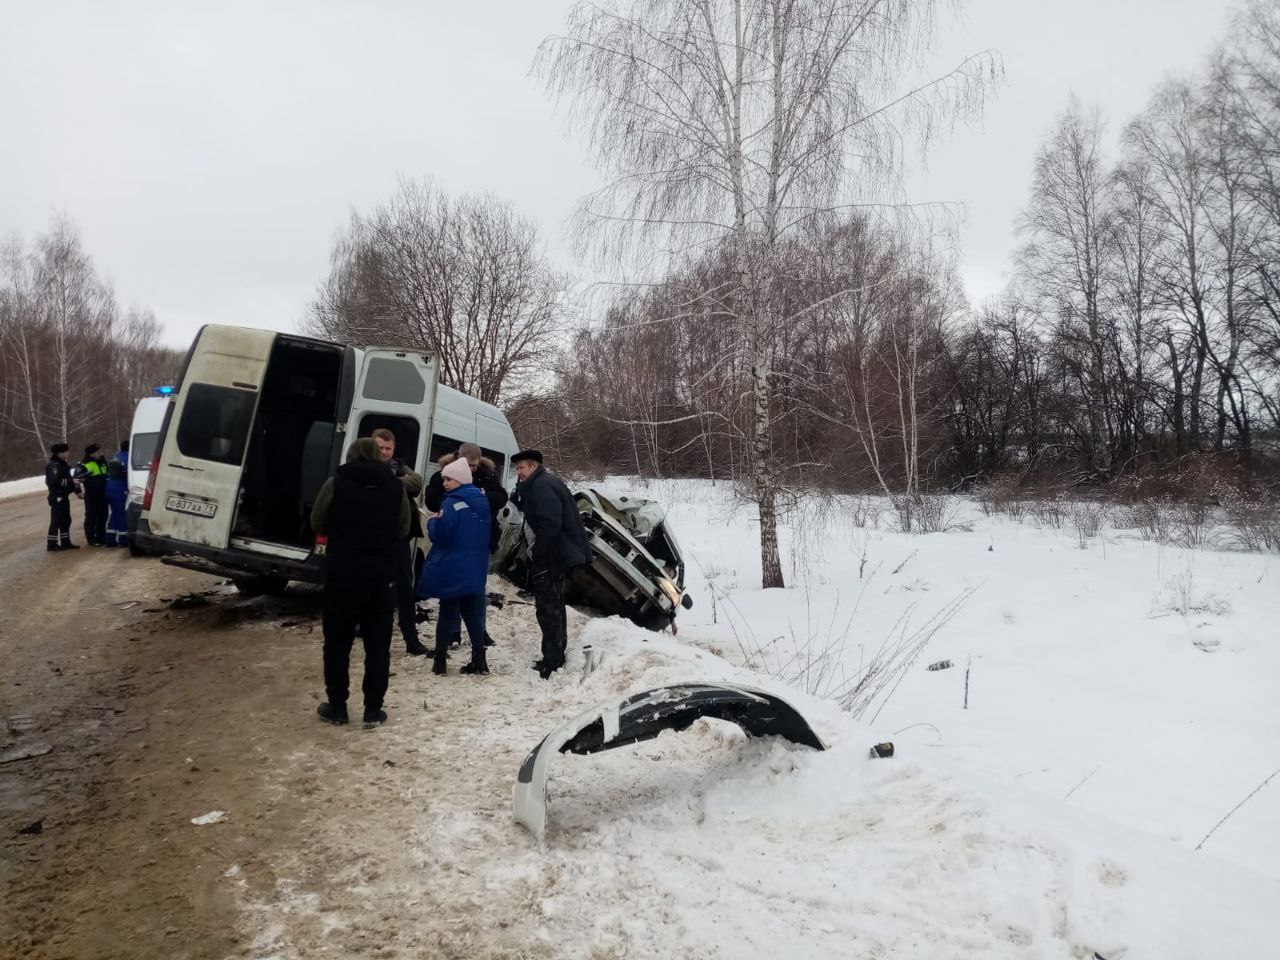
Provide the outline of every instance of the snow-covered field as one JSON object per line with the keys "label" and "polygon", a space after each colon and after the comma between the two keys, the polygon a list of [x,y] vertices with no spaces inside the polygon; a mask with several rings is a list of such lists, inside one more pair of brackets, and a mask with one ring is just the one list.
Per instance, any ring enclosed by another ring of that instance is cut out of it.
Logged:
{"label": "snow-covered field", "polygon": [[[845,511],[797,511],[808,531],[785,530],[782,547],[791,586],[785,591],[760,591],[758,549],[750,508],[733,504],[729,489],[704,483],[609,481],[600,486],[664,501],[687,557],[695,608],[681,616],[679,638],[656,638],[619,621],[591,621],[580,640],[610,651],[609,670],[584,685],[622,694],[662,682],[742,675],[746,661],[778,668],[815,692],[836,693],[892,634],[922,623],[957,597],[968,596],[896,687],[855,721],[828,701],[793,696],[835,749],[824,754],[746,741],[717,724],[595,757],[564,757],[553,774],[550,853],[568,875],[546,909],[624,919],[643,902],[636,922],[665,921],[673,954],[698,955],[720,942],[725,956],[824,956],[1261,957],[1274,955],[1280,936],[1280,778],[1261,790],[1196,849],[1217,822],[1280,766],[1280,556],[1177,549],[1107,529],[1081,547],[1074,532],[984,516],[973,503],[957,500],[955,522],[969,528],[919,537],[854,525]],[[868,745],[889,738],[898,748],[892,760],[867,760]],[[928,672],[926,664],[946,658],[953,668]],[[839,650],[844,672],[821,659]]]}

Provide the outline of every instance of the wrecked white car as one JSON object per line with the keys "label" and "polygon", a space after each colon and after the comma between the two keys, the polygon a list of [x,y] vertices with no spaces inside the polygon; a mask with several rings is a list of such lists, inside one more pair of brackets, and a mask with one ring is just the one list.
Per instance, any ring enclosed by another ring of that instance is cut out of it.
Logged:
{"label": "wrecked white car", "polygon": [[[592,555],[591,563],[572,572],[566,585],[568,602],[589,606],[605,614],[623,616],[650,630],[673,629],[678,610],[692,608],[692,599],[684,591],[685,565],[678,545],[665,520],[665,510],[654,501],[625,496],[612,497],[592,489],[580,489],[573,492],[585,526]],[[526,585],[532,536],[518,508],[510,504],[500,513],[501,537],[492,568],[522,586]]]}
{"label": "wrecked white car", "polygon": [[544,839],[547,819],[546,789],[551,763],[557,753],[589,754],[654,738],[665,730],[683,731],[703,716],[735,723],[749,736],[780,736],[792,742],[822,751],[827,748],[800,713],[775,694],[748,687],[701,683],[685,683],[657,688],[616,701],[601,703],[548,734],[531,752],[520,767],[513,790],[514,819],[528,828],[539,841]]}

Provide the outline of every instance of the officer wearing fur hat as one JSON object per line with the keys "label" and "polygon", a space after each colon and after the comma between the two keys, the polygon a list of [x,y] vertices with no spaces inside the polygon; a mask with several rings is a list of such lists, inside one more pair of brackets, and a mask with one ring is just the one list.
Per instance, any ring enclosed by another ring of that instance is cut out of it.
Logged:
{"label": "officer wearing fur hat", "polygon": [[461,619],[466,625],[471,645],[471,661],[459,671],[465,674],[488,674],[485,645],[486,584],[489,559],[490,507],[486,493],[475,485],[466,459],[459,458],[446,465],[441,472],[445,495],[438,514],[429,520],[427,533],[432,545],[423,565],[418,590],[419,596],[440,598],[433,672],[440,675],[445,673],[450,627]]}
{"label": "officer wearing fur hat", "polygon": [[573,497],[562,480],[544,468],[541,453],[536,450],[524,450],[511,458],[519,478],[515,499],[534,538],[531,552],[530,583],[534,593],[536,617],[542,634],[542,657],[533,666],[544,680],[564,665],[567,645],[567,627],[565,603],[565,578],[574,567],[587,564],[591,556],[585,528]]}
{"label": "officer wearing fur hat", "polygon": [[396,567],[400,543],[410,529],[410,507],[401,482],[383,461],[376,441],[368,437],[353,441],[345,462],[318,492],[310,521],[315,534],[327,536],[323,605],[324,677],[328,700],[317,711],[322,720],[335,724],[348,723],[349,659],[357,629],[362,639],[365,652],[363,725],[373,728],[387,720],[383,704],[389,680],[390,650],[395,602]]}
{"label": "officer wearing fur hat", "polygon": [[51,552],[59,550],[78,549],[78,545],[72,542],[70,533],[71,521],[70,496],[78,492],[67,460],[69,445],[59,441],[50,447],[50,459],[45,468],[45,481],[47,489],[47,499],[50,509],[50,520],[47,539],[47,550]]}

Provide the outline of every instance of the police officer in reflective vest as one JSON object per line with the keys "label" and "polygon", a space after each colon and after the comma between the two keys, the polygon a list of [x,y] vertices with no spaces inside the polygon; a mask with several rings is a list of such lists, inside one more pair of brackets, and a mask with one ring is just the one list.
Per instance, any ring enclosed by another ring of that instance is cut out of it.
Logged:
{"label": "police officer in reflective vest", "polygon": [[84,457],[76,466],[75,478],[83,486],[85,505],[84,530],[87,543],[92,546],[106,546],[106,525],[108,512],[107,491],[107,463],[101,452],[100,444],[92,443],[85,448]]}
{"label": "police officer in reflective vest", "polygon": [[60,442],[52,445],[50,449],[51,456],[45,470],[45,480],[48,493],[47,498],[50,509],[50,520],[47,539],[47,550],[51,552],[68,549],[78,549],[78,545],[71,542],[70,528],[71,524],[70,498],[77,491],[67,459],[69,447],[66,443]]}

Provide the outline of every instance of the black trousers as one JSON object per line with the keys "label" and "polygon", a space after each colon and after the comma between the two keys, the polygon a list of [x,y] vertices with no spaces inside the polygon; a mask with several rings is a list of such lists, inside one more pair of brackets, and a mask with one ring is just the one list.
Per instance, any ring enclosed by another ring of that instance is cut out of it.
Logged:
{"label": "black trousers", "polygon": [[396,559],[397,571],[395,583],[396,605],[400,630],[407,647],[415,644],[418,640],[416,617],[416,586],[413,573],[412,544],[410,540],[406,540],[399,546]]}
{"label": "black trousers", "polygon": [[364,707],[366,711],[377,711],[382,707],[389,681],[390,649],[395,601],[395,583],[383,580],[331,580],[325,584],[323,603],[323,656],[325,685],[329,704],[345,708],[349,694],[349,661],[356,631],[359,627],[365,653],[363,684]]}
{"label": "black trousers", "polygon": [[565,603],[565,575],[550,574],[541,584],[534,587],[535,607],[536,618],[542,634],[542,660],[547,667],[559,667],[565,662],[567,639],[567,617]]}
{"label": "black trousers", "polygon": [[441,659],[455,636],[460,637],[461,624],[465,622],[470,641],[472,662],[485,663],[486,655],[485,643],[488,636],[485,625],[488,598],[484,592],[455,598],[442,598],[439,603],[436,638],[437,657]]}
{"label": "black trousers", "polygon": [[49,503],[50,509],[50,520],[47,541],[51,546],[60,546],[71,542],[70,530],[72,519],[69,498],[65,496]]}
{"label": "black trousers", "polygon": [[106,543],[106,528],[109,510],[104,483],[100,485],[86,483],[84,493],[85,512],[84,521],[84,531],[86,540],[89,544],[102,545]]}

